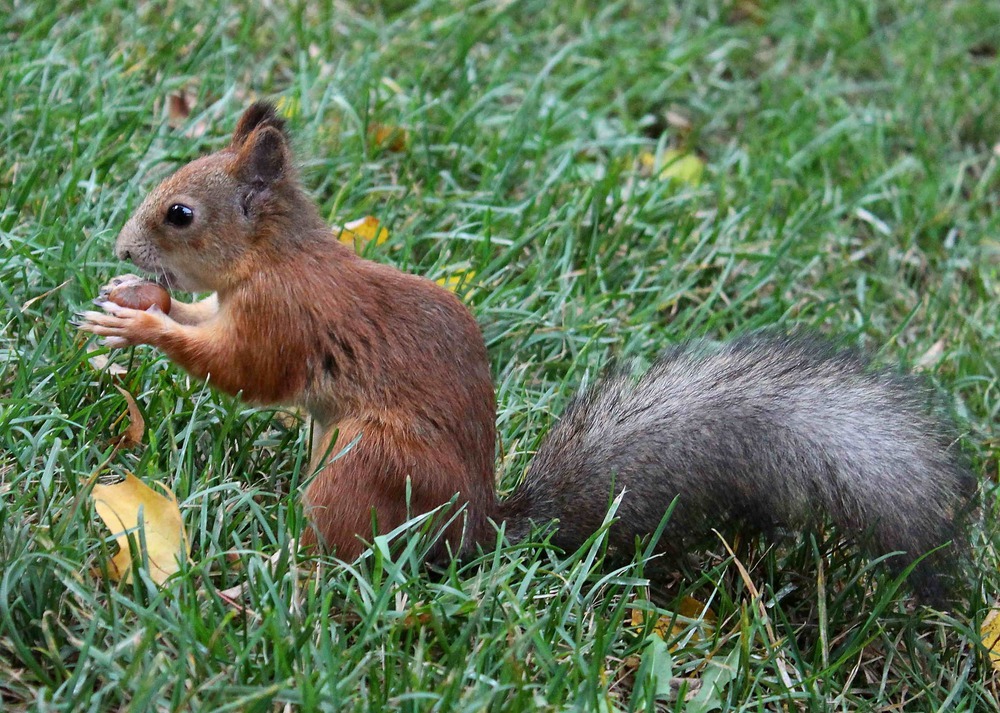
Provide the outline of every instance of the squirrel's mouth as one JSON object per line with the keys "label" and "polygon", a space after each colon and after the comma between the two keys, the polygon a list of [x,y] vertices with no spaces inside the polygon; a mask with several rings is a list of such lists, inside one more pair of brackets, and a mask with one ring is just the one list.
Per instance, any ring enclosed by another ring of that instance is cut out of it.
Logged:
{"label": "squirrel's mouth", "polygon": [[155,282],[165,289],[170,290],[177,289],[178,281],[175,275],[170,271],[163,268],[157,268],[152,277]]}
{"label": "squirrel's mouth", "polygon": [[176,275],[170,270],[160,265],[158,259],[150,259],[150,254],[137,251],[129,251],[123,256],[119,256],[130,262],[138,268],[152,280],[167,290],[177,289],[179,281]]}

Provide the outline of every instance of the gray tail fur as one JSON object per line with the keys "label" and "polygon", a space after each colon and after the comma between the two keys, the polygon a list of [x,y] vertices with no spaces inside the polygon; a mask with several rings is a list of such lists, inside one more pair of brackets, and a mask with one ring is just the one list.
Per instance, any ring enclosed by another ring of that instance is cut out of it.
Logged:
{"label": "gray tail fur", "polygon": [[741,527],[756,531],[804,527],[828,517],[846,535],[860,535],[870,554],[904,553],[889,559],[889,567],[898,573],[928,553],[953,541],[952,547],[919,561],[910,577],[916,592],[927,600],[940,602],[948,589],[944,577],[962,531],[958,524],[972,501],[977,481],[964,463],[947,420],[934,417],[930,395],[917,379],[874,368],[855,351],[838,349],[817,338],[757,334],[714,349],[698,342],[673,348],[637,379],[628,370],[616,369],[595,386],[576,398],[542,444],[522,486],[500,508],[511,538],[525,537],[531,525],[560,521],[552,542],[565,549],[576,548],[601,526],[613,495],[626,491],[609,534],[609,551],[632,555],[636,538],[653,534],[674,498],[678,501],[660,542],[662,552],[679,556],[715,529]]}

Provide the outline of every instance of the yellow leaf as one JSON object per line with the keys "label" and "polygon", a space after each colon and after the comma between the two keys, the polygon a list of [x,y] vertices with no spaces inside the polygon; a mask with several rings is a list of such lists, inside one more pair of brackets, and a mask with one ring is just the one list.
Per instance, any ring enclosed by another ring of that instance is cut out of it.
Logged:
{"label": "yellow leaf", "polygon": [[300,107],[299,99],[294,97],[283,96],[279,97],[275,105],[280,115],[286,118],[293,118],[299,113]]}
{"label": "yellow leaf", "polygon": [[[716,621],[716,614],[704,604],[690,596],[685,596],[677,607],[676,616],[666,615],[659,617],[653,627],[653,633],[667,641],[680,635],[690,627],[690,623],[682,619],[701,620],[697,629],[693,635],[693,639],[697,640],[701,638],[699,631],[703,629],[713,629]],[[645,613],[640,609],[632,609],[631,622],[634,627],[639,628],[643,627],[645,619]]]}
{"label": "yellow leaf", "polygon": [[666,149],[657,155],[647,151],[640,153],[638,158],[641,168],[651,175],[655,174],[659,180],[667,181],[674,180],[694,186],[699,184],[704,172],[704,163],[695,154],[685,153],[676,149]]}
{"label": "yellow leaf", "polygon": [[340,243],[360,249],[364,243],[374,240],[377,246],[389,239],[389,233],[387,229],[381,227],[378,219],[373,216],[366,217],[347,223],[336,232]]}
{"label": "yellow leaf", "polygon": [[992,665],[995,670],[1000,671],[1000,609],[992,609],[983,622],[981,629],[981,635],[984,646],[987,648]]}
{"label": "yellow leaf", "polygon": [[375,148],[384,148],[393,152],[401,152],[407,149],[409,142],[409,132],[402,128],[397,126],[375,123],[371,123],[368,128],[368,134],[371,145]]}
{"label": "yellow leaf", "polygon": [[677,613],[681,616],[693,619],[700,619],[711,625],[715,624],[717,617],[713,610],[698,600],[690,596],[685,596],[679,604]]}
{"label": "yellow leaf", "polygon": [[[111,560],[112,578],[128,580],[132,558],[128,538],[130,532],[138,546],[145,544],[145,555],[149,565],[149,575],[160,585],[171,575],[179,570],[180,559],[187,557],[189,546],[176,499],[168,489],[160,485],[167,495],[156,492],[132,474],[128,473],[123,481],[111,485],[95,484],[91,494],[97,514],[116,538],[120,550]],[[143,533],[139,531],[141,521]]]}
{"label": "yellow leaf", "polygon": [[439,278],[435,280],[436,283],[449,290],[454,292],[464,285],[471,281],[477,272],[472,270],[456,270],[444,277]]}

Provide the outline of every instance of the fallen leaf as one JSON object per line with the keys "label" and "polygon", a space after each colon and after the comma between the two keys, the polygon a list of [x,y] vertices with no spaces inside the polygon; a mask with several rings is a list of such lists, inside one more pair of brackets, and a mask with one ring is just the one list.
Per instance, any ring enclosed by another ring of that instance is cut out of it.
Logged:
{"label": "fallen leaf", "polygon": [[[111,362],[107,354],[99,354],[88,357],[88,362],[96,371],[105,372],[112,376],[121,376],[128,373],[127,369],[119,364]],[[98,350],[98,347],[94,346],[92,342],[87,345],[87,353],[89,354]]]}
{"label": "fallen leaf", "polygon": [[300,111],[300,100],[295,97],[281,96],[277,101],[275,106],[279,114],[286,118],[294,118]]}
{"label": "fallen leaf", "polygon": [[145,425],[143,417],[133,397],[129,392],[117,385],[114,387],[122,394],[126,401],[127,405],[127,411],[121,418],[127,417],[129,422],[125,431],[122,435],[119,441],[119,447],[126,448],[132,447],[141,443],[143,438]]}
{"label": "fallen leaf", "polygon": [[703,161],[695,155],[675,149],[666,149],[656,155],[647,151],[641,152],[638,157],[640,168],[648,175],[655,175],[660,181],[675,181],[694,186],[699,184],[703,175],[705,166]]}
{"label": "fallen leaf", "polygon": [[981,629],[981,633],[982,641],[987,650],[992,665],[995,670],[1000,671],[1000,609],[992,609],[983,622]]}
{"label": "fallen leaf", "polygon": [[366,216],[360,219],[347,223],[341,228],[335,230],[339,241],[358,250],[366,243],[374,240],[377,246],[389,239],[389,231],[381,227],[378,219],[373,216]]}
{"label": "fallen leaf", "polygon": [[422,602],[418,602],[406,613],[402,621],[403,628],[411,629],[423,626],[433,621],[433,613],[429,606]]}
{"label": "fallen leaf", "polygon": [[[131,473],[126,473],[125,480],[111,485],[95,484],[91,493],[96,512],[115,537],[120,549],[110,562],[112,579],[128,581],[133,555],[148,562],[150,577],[158,584],[163,584],[167,578],[178,571],[180,560],[188,557],[189,545],[176,499],[170,490],[160,485],[165,494],[157,493]],[[133,541],[145,551],[133,553],[130,548],[128,534],[133,534]]]}
{"label": "fallen leaf", "polygon": [[684,133],[689,133],[693,126],[691,120],[679,111],[672,110],[668,110],[665,115],[665,118],[668,125]]}
{"label": "fallen leaf", "polygon": [[378,123],[371,123],[368,128],[368,135],[372,148],[384,148],[393,152],[402,152],[406,150],[409,144],[409,133],[406,129],[396,126]]}
{"label": "fallen leaf", "polygon": [[920,356],[914,365],[913,371],[924,371],[932,368],[939,362],[945,350],[945,343],[944,339],[939,339],[932,344],[923,355]]}
{"label": "fallen leaf", "polygon": [[[173,129],[179,129],[188,121],[196,102],[196,97],[192,92],[182,91],[167,95],[167,110],[168,114],[167,121],[168,126]],[[198,121],[188,127],[183,133],[188,138],[199,138],[205,133],[208,127],[206,122]]]}
{"label": "fallen leaf", "polygon": [[685,596],[681,601],[678,607],[678,613],[682,616],[697,620],[701,619],[707,624],[714,626],[717,619],[715,612],[705,604],[698,600],[690,596]]}
{"label": "fallen leaf", "polygon": [[760,25],[766,21],[766,14],[761,5],[760,0],[737,0],[731,8],[729,20],[731,24],[737,24],[743,22],[749,22],[753,24]]}
{"label": "fallen leaf", "polygon": [[455,270],[448,275],[434,280],[437,284],[453,292],[457,292],[462,287],[471,281],[477,273],[472,270]]}
{"label": "fallen leaf", "polygon": [[171,93],[167,98],[168,120],[168,126],[174,129],[178,128],[187,120],[191,113],[194,103],[194,97],[185,91]]}
{"label": "fallen leaf", "polygon": [[[680,619],[694,620],[699,622],[691,638],[697,640],[702,638],[701,632],[714,630],[717,615],[703,603],[689,596],[685,596],[680,602],[674,615],[665,615],[658,617],[653,627],[652,633],[656,634],[665,640],[669,640],[682,634],[691,626],[690,621],[683,621]],[[631,620],[632,625],[637,628],[642,628],[645,621],[645,611],[636,608],[632,609]]]}

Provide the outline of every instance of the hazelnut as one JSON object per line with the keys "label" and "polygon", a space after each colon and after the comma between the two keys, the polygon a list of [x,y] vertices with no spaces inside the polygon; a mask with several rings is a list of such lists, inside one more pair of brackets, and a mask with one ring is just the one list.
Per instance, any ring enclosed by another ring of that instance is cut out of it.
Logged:
{"label": "hazelnut", "polygon": [[139,281],[121,284],[113,288],[107,296],[110,301],[120,306],[133,309],[146,310],[155,305],[165,313],[170,312],[171,300],[169,292],[157,283],[150,281]]}

